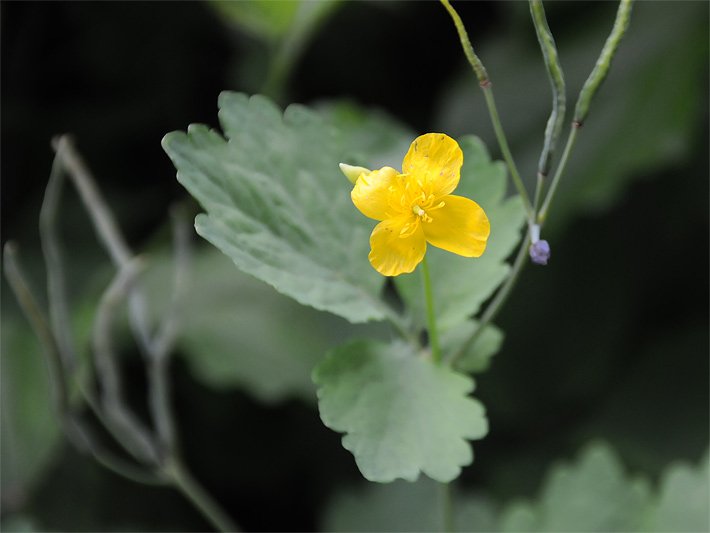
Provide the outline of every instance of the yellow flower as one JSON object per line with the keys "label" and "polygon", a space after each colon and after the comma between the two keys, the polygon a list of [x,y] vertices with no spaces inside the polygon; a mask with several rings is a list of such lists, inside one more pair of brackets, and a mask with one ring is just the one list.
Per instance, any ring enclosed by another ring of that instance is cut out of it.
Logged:
{"label": "yellow flower", "polygon": [[425,256],[427,243],[465,257],[478,257],[484,252],[490,231],[490,225],[486,214],[478,204],[467,198],[450,194],[458,185],[463,158],[463,153],[455,140],[442,133],[429,133],[415,139],[404,158],[401,173],[388,166],[378,170],[361,172],[351,193],[352,202],[365,216],[380,221],[370,236],[371,251],[368,257],[371,264],[381,275],[392,276],[412,272]]}

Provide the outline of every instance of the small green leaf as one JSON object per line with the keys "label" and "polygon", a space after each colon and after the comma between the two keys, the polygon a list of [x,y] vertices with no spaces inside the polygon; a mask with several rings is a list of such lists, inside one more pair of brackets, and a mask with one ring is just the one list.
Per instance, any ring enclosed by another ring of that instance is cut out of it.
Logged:
{"label": "small green leaf", "polygon": [[389,482],[398,478],[415,481],[421,472],[438,481],[447,482],[457,477],[462,466],[472,463],[473,453],[466,439],[480,439],[487,433],[487,423],[483,406],[467,394],[475,388],[472,379],[418,356],[411,345],[401,343],[387,344],[374,341],[358,341],[336,348],[314,370],[313,378],[318,388],[319,407],[322,420],[331,429],[344,433],[343,446],[352,452],[364,477],[370,481]]}
{"label": "small green leaf", "polygon": [[[488,324],[481,332],[476,339],[456,362],[456,368],[471,373],[478,373],[486,371],[490,364],[490,359],[499,351],[504,339],[504,334],[498,327]],[[441,340],[441,347],[445,357],[451,354],[456,353],[478,327],[478,322],[469,320],[443,333]]]}
{"label": "small green leaf", "polygon": [[391,312],[378,297],[385,279],[373,270],[367,260],[371,223],[353,207],[350,198],[350,185],[339,172],[338,163],[349,159],[349,152],[336,130],[315,113],[302,106],[292,105],[283,113],[264,97],[225,92],[220,95],[220,119],[229,141],[205,126],[191,125],[187,133],[175,132],[166,135],[162,144],[178,170],[178,179],[208,212],[195,220],[198,232],[228,255],[240,269],[270,284],[279,291],[306,305],[337,314],[354,323],[383,319]]}
{"label": "small green leaf", "polygon": [[628,478],[614,452],[607,445],[593,444],[583,451],[579,460],[574,465],[559,465],[551,470],[547,478],[538,503],[534,505],[519,503],[511,505],[503,514],[501,520],[501,531],[532,531],[561,532],[578,531],[600,532],[619,531],[635,531],[640,528],[642,515],[649,501],[649,487],[646,480]]}
{"label": "small green leaf", "polygon": [[[480,258],[466,258],[428,246],[427,253],[434,295],[434,307],[437,314],[437,324],[441,331],[457,326],[476,313],[482,304],[505,279],[510,269],[505,260],[510,254],[520,238],[520,229],[524,219],[524,210],[519,197],[505,198],[506,184],[506,171],[502,162],[491,160],[481,140],[472,136],[466,136],[459,141],[465,157],[460,182],[455,194],[473,199],[484,209],[491,223],[491,232],[486,250]],[[395,282],[407,305],[411,309],[418,324],[425,325],[425,312],[420,277],[415,273],[396,277]]]}

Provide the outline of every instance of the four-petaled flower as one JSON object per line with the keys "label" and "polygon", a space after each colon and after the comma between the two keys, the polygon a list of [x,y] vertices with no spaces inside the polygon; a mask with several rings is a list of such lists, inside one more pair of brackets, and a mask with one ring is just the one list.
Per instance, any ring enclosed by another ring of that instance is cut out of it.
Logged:
{"label": "four-petaled flower", "polygon": [[352,201],[365,216],[380,221],[370,236],[371,251],[368,257],[371,264],[381,275],[392,276],[412,272],[424,258],[427,243],[465,257],[478,257],[484,252],[490,231],[490,225],[486,214],[478,204],[467,198],[451,194],[458,185],[463,158],[463,153],[455,140],[442,133],[429,133],[415,139],[404,158],[401,173],[390,167],[360,173],[351,194]]}

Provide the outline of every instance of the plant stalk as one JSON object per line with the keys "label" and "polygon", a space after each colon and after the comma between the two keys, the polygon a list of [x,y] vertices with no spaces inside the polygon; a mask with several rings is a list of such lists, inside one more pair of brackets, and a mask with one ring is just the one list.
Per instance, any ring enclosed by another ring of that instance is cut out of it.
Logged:
{"label": "plant stalk", "polygon": [[427,324],[430,348],[431,346],[432,360],[436,363],[441,362],[441,352],[438,335],[431,283],[429,270],[426,255],[422,261],[421,266],[422,279],[426,304]]}

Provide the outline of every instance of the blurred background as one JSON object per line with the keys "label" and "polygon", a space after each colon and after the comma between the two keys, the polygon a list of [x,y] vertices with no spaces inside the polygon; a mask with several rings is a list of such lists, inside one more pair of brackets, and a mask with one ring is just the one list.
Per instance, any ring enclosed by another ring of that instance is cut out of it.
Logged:
{"label": "blurred background", "polygon": [[[487,408],[492,431],[475,446],[476,462],[464,471],[461,484],[501,505],[517,497],[534,497],[555,460],[572,458],[590,440],[604,440],[616,450],[625,469],[657,483],[662,470],[675,461],[698,462],[708,445],[708,3],[658,1],[635,4],[630,27],[581,133],[545,231],[553,251],[547,268],[529,267],[497,322],[507,336],[489,371],[477,377],[477,395]],[[154,313],[170,296],[160,281],[169,270],[169,207],[186,197],[159,142],[165,133],[199,122],[217,127],[217,97],[220,91],[267,92],[282,105],[294,102],[315,105],[339,99],[387,113],[415,132],[473,133],[484,139],[494,157],[500,157],[480,91],[445,10],[436,2],[55,2],[3,2],[1,6],[2,150],[2,239],[19,243],[24,266],[41,296],[45,294],[37,220],[53,157],[49,139],[60,133],[72,133],[134,250],[150,252]],[[170,374],[185,456],[196,475],[246,530],[318,530],[338,493],[367,485],[336,434],[322,426],[309,371],[330,345],[358,332],[334,317],[304,309],[237,271],[217,253],[196,243],[195,273],[201,290],[190,306],[199,309],[180,341]],[[4,279],[2,287],[2,517],[5,530],[126,531],[204,530],[209,526],[174,490],[137,485],[107,471],[73,449],[58,431],[42,352]],[[502,120],[523,175],[533,179],[550,103],[549,86],[525,2],[460,2],[455,4],[491,77]],[[77,339],[86,341],[97,299],[112,272],[75,191],[67,186],[60,218]],[[545,7],[567,79],[570,108],[611,27],[617,4],[610,2],[551,2]],[[144,366],[130,339],[124,335],[120,350],[130,399],[137,412],[146,414]]]}

